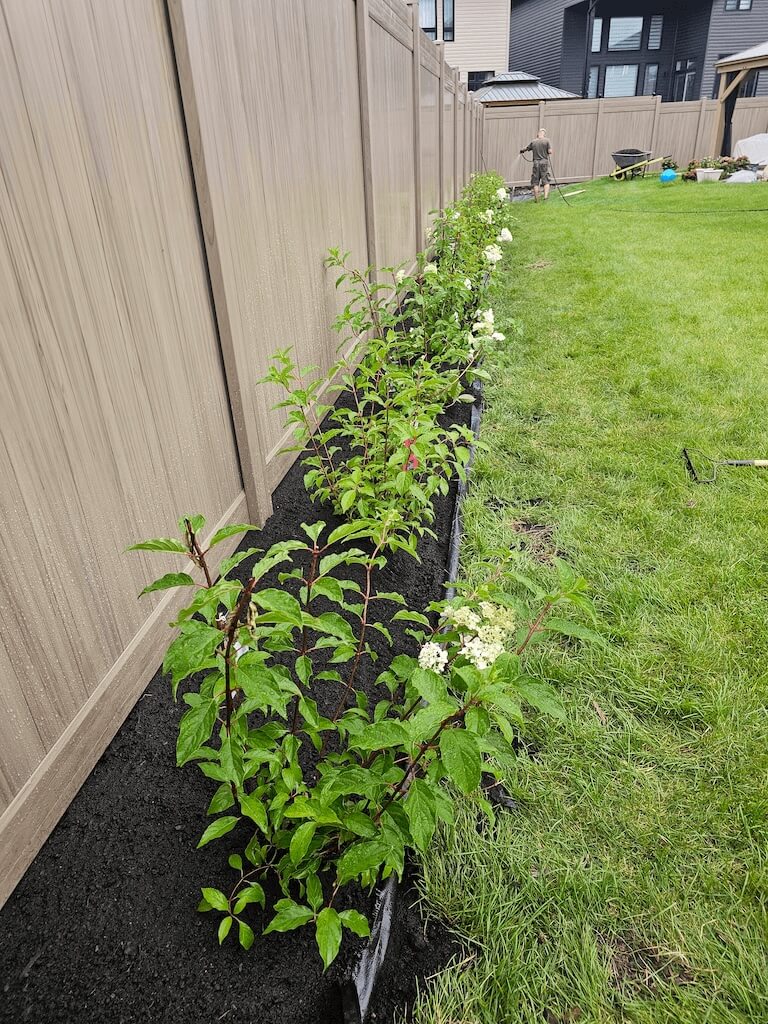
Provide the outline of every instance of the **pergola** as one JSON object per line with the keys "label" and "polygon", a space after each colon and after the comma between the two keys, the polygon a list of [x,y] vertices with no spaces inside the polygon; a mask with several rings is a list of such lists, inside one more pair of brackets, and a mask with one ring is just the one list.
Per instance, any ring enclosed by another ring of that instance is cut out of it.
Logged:
{"label": "pergola", "polygon": [[726,149],[730,149],[730,136],[731,124],[739,86],[751,70],[768,68],[768,40],[739,53],[723,58],[715,63],[715,67],[720,76],[720,82],[718,96],[718,105],[712,142],[712,152],[714,156],[724,155]]}

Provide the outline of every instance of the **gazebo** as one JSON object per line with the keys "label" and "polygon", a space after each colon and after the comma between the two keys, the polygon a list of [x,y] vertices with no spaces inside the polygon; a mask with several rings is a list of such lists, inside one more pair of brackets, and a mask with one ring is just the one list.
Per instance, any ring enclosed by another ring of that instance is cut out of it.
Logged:
{"label": "gazebo", "polygon": [[713,156],[726,155],[731,146],[731,124],[739,86],[751,70],[768,68],[768,40],[739,53],[723,58],[715,63],[715,67],[720,76],[717,108],[712,143]]}

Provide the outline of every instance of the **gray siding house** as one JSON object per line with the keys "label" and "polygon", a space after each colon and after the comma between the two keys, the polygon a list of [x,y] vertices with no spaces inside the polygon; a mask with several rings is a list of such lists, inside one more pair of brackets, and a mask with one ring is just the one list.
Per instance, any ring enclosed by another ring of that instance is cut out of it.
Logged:
{"label": "gray siding house", "polygon": [[[647,95],[660,95],[663,100],[691,100],[715,96],[716,84],[715,61],[768,39],[768,0],[513,0],[510,27],[509,69],[520,68],[557,87],[588,97]],[[768,71],[754,72],[741,86],[740,96],[768,95]]]}

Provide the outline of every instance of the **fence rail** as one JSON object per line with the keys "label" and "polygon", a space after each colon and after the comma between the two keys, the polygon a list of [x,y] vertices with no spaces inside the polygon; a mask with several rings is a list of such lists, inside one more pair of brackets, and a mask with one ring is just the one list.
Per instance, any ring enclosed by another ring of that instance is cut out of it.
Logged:
{"label": "fence rail", "polygon": [[[503,107],[489,107],[485,113],[482,160],[484,164],[499,171],[512,186],[529,184],[530,168],[519,155],[519,151],[533,138],[540,127],[545,127],[554,149],[553,166],[558,180],[575,182],[608,173],[615,167],[610,154],[618,149],[631,147],[651,151],[654,156],[670,155],[683,167],[692,159],[709,155],[717,108],[717,101],[662,103],[659,96],[618,99],[542,101],[538,103]],[[768,130],[768,98],[738,99],[733,119],[732,136],[734,140]]]}
{"label": "fence rail", "polygon": [[135,596],[154,568],[146,556],[123,556],[127,545],[144,535],[171,534],[180,511],[203,511],[212,527],[269,515],[272,491],[289,467],[282,416],[271,408],[277,395],[257,385],[275,348],[292,345],[298,362],[330,367],[338,339],[329,326],[341,304],[322,259],[329,245],[342,245],[359,264],[410,261],[423,245],[432,210],[449,202],[480,161],[482,110],[418,26],[416,6],[392,0],[107,0],[29,0],[5,4],[0,31],[0,133],[4,172],[0,187],[0,267],[5,309],[0,337],[0,563],[0,693],[0,900],[2,904],[119,727],[158,665],[174,598]]}

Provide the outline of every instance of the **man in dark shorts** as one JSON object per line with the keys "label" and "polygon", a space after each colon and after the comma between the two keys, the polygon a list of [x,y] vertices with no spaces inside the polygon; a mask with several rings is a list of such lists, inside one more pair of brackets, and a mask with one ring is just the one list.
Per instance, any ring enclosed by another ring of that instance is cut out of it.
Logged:
{"label": "man in dark shorts", "polygon": [[550,141],[546,137],[546,131],[542,128],[535,139],[524,149],[519,152],[523,153],[529,151],[533,153],[533,166],[531,180],[535,202],[539,201],[539,189],[543,184],[544,200],[548,199],[550,187],[550,157],[553,153]]}

